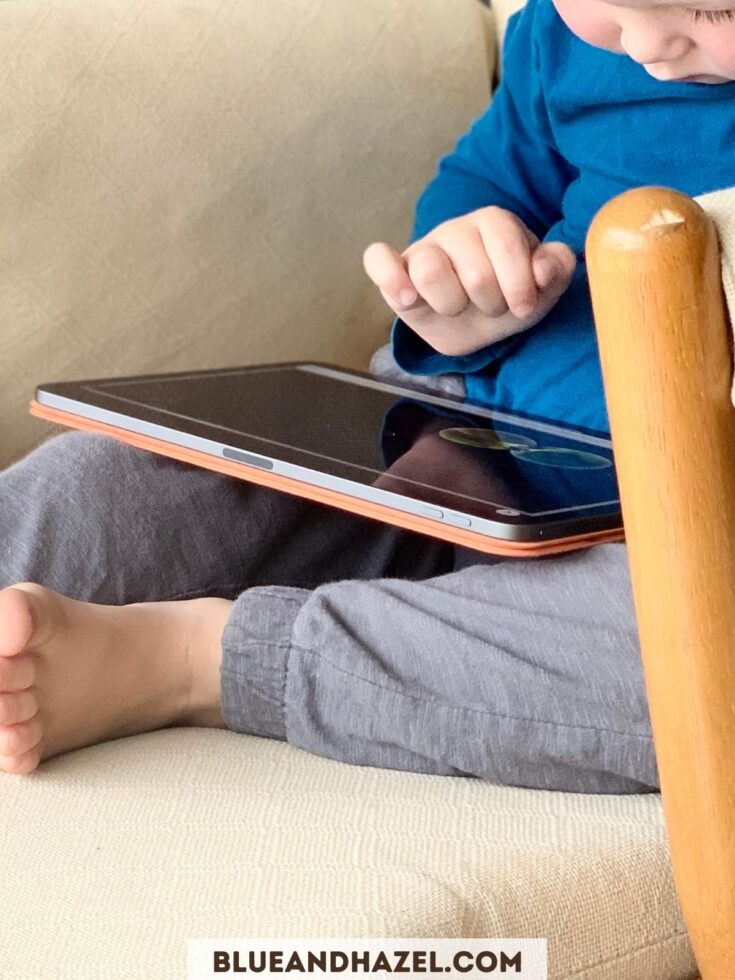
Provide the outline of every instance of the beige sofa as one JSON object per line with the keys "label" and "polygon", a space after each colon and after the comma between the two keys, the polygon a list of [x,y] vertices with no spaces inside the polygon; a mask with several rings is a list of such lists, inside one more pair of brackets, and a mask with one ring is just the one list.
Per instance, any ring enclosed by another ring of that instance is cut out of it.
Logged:
{"label": "beige sofa", "polygon": [[[366,369],[372,352],[387,340],[390,317],[361,270],[361,252],[371,240],[405,241],[414,201],[437,161],[487,103],[495,56],[495,22],[478,0],[249,0],[237,4],[217,0],[7,0],[0,4],[3,138],[0,142],[0,308],[3,326],[0,457],[7,464],[49,432],[25,413],[37,381],[311,357]],[[283,743],[225,732],[168,730],[97,746],[50,761],[29,777],[0,776],[2,914],[0,918],[0,977],[16,980],[55,978],[176,978],[184,976],[187,937],[538,936],[549,940],[549,977],[558,980],[685,980],[696,973],[673,886],[659,796],[588,796],[499,787],[478,781],[353,767],[309,755]]]}

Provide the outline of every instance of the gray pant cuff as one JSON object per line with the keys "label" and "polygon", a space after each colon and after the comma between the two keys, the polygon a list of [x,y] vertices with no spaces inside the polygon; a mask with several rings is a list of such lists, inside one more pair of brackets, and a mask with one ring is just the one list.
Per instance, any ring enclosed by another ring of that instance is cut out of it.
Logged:
{"label": "gray pant cuff", "polygon": [[220,671],[221,695],[221,711],[228,728],[235,731],[286,740],[285,690],[294,623],[301,608],[311,594],[310,590],[288,587],[254,587],[241,594],[234,604],[222,638],[222,659]]}

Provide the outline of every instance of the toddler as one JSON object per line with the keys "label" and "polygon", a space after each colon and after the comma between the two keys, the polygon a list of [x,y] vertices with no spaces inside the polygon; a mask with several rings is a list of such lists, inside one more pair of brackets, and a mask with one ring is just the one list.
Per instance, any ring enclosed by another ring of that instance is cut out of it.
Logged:
{"label": "toddler", "polygon": [[[655,792],[658,784],[624,545],[606,545],[546,559],[499,559],[283,493],[191,467],[98,437],[70,433],[51,440],[0,476],[0,666],[0,770],[28,774],[45,758],[101,741],[170,726],[207,725],[281,740],[348,763],[486,778],[499,783],[582,792]],[[411,244],[403,253],[376,242],[365,251],[364,266],[396,316],[390,343],[372,358],[375,373],[600,430],[608,429],[583,259],[585,234],[595,212],[615,194],[633,186],[662,182],[694,195],[735,183],[735,11],[720,0],[531,0],[508,24],[503,81],[489,109],[445,160],[419,201]]]}
{"label": "toddler", "polygon": [[433,376],[455,371],[464,376],[468,397],[609,431],[583,257],[586,234],[596,212],[615,195],[635,186],[664,184],[694,196],[735,184],[735,11],[723,0],[665,3],[654,0],[533,0],[509,23],[504,53],[503,81],[490,108],[439,167],[439,173],[418,202],[413,244],[401,255],[383,243],[372,245],[365,254],[366,269],[398,316],[391,335],[396,363],[407,373]]}

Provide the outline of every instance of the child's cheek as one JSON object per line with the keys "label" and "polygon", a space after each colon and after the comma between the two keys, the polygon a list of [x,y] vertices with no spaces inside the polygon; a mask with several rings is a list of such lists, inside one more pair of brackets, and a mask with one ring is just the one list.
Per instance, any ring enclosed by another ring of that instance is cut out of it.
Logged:
{"label": "child's cheek", "polygon": [[602,5],[592,0],[559,0],[553,0],[554,6],[562,19],[573,33],[584,41],[596,47],[611,51],[621,52],[620,40],[620,29],[614,18],[609,12],[605,12]]}
{"label": "child's cheek", "polygon": [[735,80],[735,25],[727,25],[727,27],[720,27],[718,33],[702,40],[701,47],[716,72],[724,77]]}

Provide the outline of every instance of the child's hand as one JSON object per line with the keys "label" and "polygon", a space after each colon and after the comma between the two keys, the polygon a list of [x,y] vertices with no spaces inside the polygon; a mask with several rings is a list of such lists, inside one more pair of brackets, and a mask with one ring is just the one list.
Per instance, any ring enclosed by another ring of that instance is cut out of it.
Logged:
{"label": "child's hand", "polygon": [[559,242],[543,243],[511,212],[495,207],[487,207],[441,224],[401,254],[385,243],[372,243],[363,254],[363,266],[393,312],[438,352],[450,356],[466,355],[510,335],[532,327],[548,313],[568,287],[576,266],[576,257],[569,247]]}

